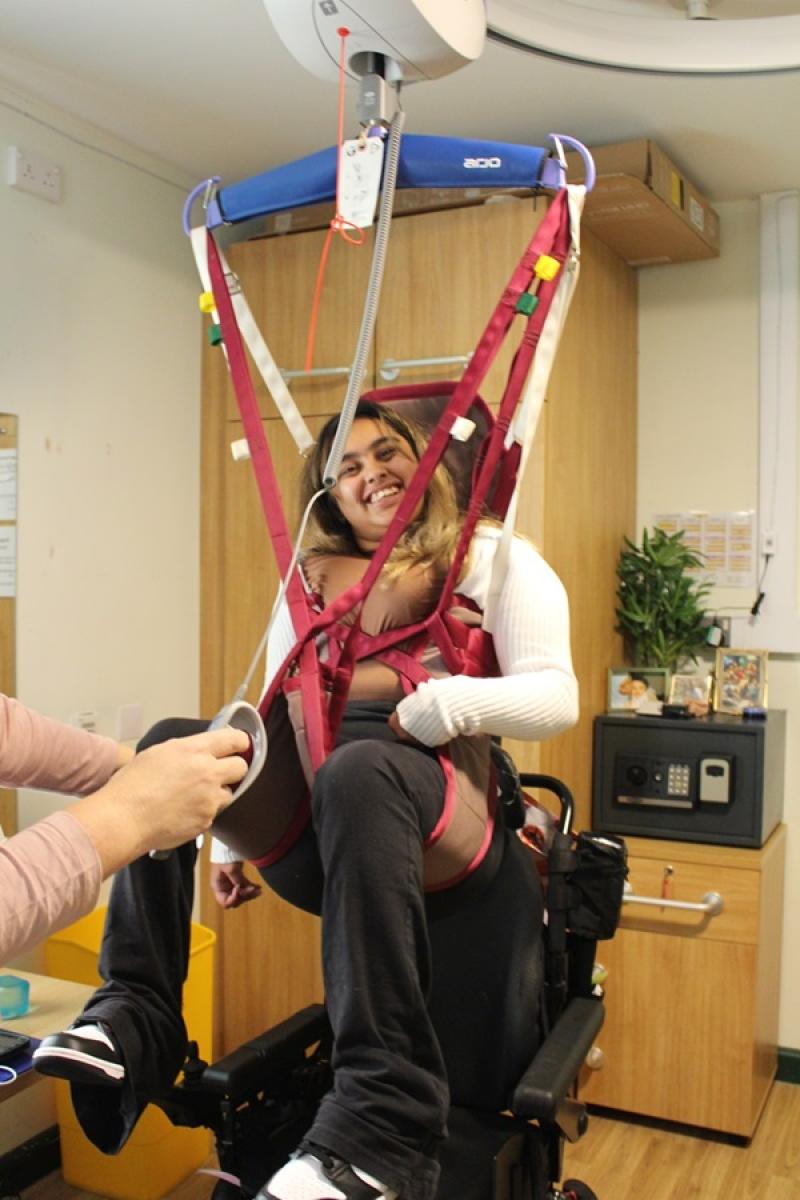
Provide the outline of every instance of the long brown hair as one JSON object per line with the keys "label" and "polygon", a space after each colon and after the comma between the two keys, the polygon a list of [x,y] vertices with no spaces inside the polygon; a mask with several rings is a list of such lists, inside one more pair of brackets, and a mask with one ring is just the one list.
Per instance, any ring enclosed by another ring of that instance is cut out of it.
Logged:
{"label": "long brown hair", "polygon": [[[428,486],[420,513],[399,538],[384,568],[390,578],[398,576],[411,566],[446,566],[452,558],[459,536],[461,521],[452,480],[446,468],[440,463],[436,468]],[[306,535],[306,553],[329,553],[363,556],[351,528],[330,491],[325,491],[312,508]],[[418,462],[424,448],[424,439],[420,428],[388,406],[370,401],[359,401],[354,420],[370,419],[402,438]],[[340,419],[337,415],[327,422],[305,463],[301,482],[300,499],[303,510],[322,485],[322,476]]]}

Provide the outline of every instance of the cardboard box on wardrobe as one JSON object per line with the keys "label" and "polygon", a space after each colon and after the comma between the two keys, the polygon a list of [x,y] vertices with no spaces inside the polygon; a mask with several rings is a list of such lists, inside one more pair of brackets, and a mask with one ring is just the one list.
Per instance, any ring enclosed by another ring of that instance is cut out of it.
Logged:
{"label": "cardboard box on wardrobe", "polygon": [[[597,180],[593,191],[587,196],[584,214],[584,225],[633,267],[705,259],[719,256],[719,218],[711,205],[656,144],[647,138],[635,141],[590,148],[596,166]],[[580,182],[584,179],[583,163],[578,154],[568,154],[570,182]]]}

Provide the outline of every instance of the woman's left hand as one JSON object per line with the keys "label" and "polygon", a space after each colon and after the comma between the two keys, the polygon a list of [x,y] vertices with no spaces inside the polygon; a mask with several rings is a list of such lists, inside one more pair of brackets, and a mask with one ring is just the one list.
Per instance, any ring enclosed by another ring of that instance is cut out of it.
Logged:
{"label": "woman's left hand", "polygon": [[210,868],[209,880],[212,891],[219,906],[225,909],[236,908],[249,901],[257,898],[261,892],[261,886],[253,882],[246,876],[241,861],[223,864],[211,863]]}

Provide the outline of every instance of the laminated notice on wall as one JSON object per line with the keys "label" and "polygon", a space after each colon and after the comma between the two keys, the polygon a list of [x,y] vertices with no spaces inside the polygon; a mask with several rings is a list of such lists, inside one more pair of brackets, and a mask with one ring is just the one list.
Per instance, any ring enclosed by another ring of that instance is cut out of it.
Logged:
{"label": "laminated notice on wall", "polygon": [[16,526],[0,526],[0,597],[14,597],[16,593]]}
{"label": "laminated notice on wall", "polygon": [[697,573],[716,586],[754,589],[756,582],[755,530],[755,512],[750,510],[724,513],[711,513],[699,511],[655,514],[652,524],[669,534],[683,529],[685,544],[702,558],[703,568]]}
{"label": "laminated notice on wall", "polygon": [[15,521],[17,516],[17,449],[0,449],[0,521]]}

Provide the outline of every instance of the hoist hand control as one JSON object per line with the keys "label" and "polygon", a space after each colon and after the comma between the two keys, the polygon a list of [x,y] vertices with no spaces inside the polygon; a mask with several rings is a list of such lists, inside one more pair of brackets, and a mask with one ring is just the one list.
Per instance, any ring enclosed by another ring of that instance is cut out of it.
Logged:
{"label": "hoist hand control", "polygon": [[[246,733],[250,741],[250,749],[242,755],[248,763],[248,771],[233,791],[234,801],[243,794],[258,775],[266,762],[267,752],[267,735],[261,716],[254,706],[243,700],[236,700],[222,708],[209,725],[209,731],[229,727],[241,730]],[[164,860],[170,856],[172,850],[150,850],[149,857],[156,860]]]}
{"label": "hoist hand control", "polygon": [[248,771],[233,791],[234,801],[247,789],[263,768],[267,755],[267,736],[261,716],[254,706],[243,700],[236,700],[222,708],[209,725],[210,731],[227,727],[245,731],[250,741],[250,752],[243,755],[248,762]]}

